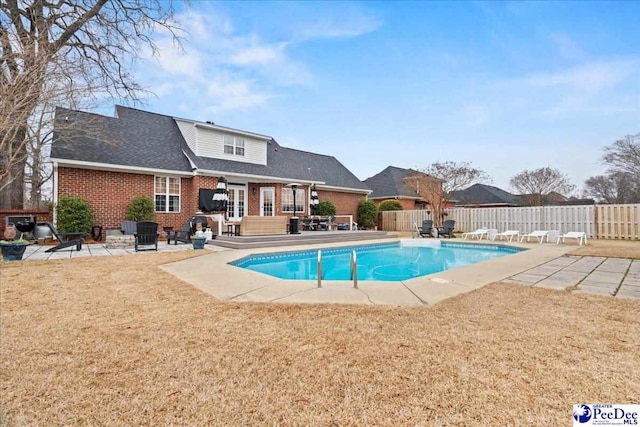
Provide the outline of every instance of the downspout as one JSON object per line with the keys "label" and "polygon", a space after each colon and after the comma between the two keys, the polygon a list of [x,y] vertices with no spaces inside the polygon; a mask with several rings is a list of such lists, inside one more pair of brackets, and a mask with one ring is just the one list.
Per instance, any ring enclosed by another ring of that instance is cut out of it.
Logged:
{"label": "downspout", "polygon": [[[59,182],[58,175],[58,164],[57,162],[53,162],[53,206],[55,207],[57,205],[58,201],[58,186]],[[56,212],[55,208],[54,208],[52,214],[52,220],[53,224],[57,224]]]}

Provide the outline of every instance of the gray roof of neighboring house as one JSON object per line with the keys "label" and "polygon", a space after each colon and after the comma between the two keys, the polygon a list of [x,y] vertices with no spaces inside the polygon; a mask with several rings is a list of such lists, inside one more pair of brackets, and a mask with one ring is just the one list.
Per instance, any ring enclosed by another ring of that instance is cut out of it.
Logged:
{"label": "gray roof of neighboring house", "polygon": [[417,198],[421,197],[411,187],[407,186],[405,180],[407,177],[422,173],[417,170],[400,168],[392,166],[388,166],[384,170],[373,176],[363,181],[372,191],[369,197],[373,199],[382,198],[406,197]]}
{"label": "gray roof of neighboring house", "polygon": [[456,201],[456,205],[497,205],[501,204],[506,205],[511,205],[515,206],[519,204],[520,200],[519,196],[510,193],[497,187],[483,184],[474,184],[466,189],[454,192],[450,196],[451,199]]}
{"label": "gray roof of neighboring house", "polygon": [[267,165],[196,156],[187,145],[173,117],[116,105],[117,118],[110,117],[60,108],[56,110],[54,141],[51,152],[51,158],[117,165],[188,172],[192,171],[191,159],[197,168],[232,174],[254,175],[295,180],[323,182],[329,186],[365,190],[369,188],[334,157],[282,147],[273,140],[268,144]]}

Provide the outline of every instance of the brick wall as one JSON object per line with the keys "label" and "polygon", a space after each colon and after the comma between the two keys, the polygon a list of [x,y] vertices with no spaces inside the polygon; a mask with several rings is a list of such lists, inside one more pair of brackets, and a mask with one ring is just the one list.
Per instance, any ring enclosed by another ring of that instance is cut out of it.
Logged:
{"label": "brick wall", "polygon": [[392,200],[400,203],[403,210],[431,210],[430,205],[416,204],[415,199],[409,199],[399,198],[397,199],[378,199],[374,201],[377,207],[379,207],[381,203],[388,200]]}
{"label": "brick wall", "polygon": [[[248,202],[249,204],[248,215],[260,215],[260,188],[265,187],[271,187],[275,189],[275,215],[292,216],[292,212],[282,213],[282,188],[286,187],[286,184],[278,183],[250,183],[248,186]],[[357,207],[359,202],[364,199],[364,195],[334,191],[330,191],[318,190],[319,201],[327,200],[332,202],[336,207],[337,214],[349,214],[353,215],[355,220],[357,213]],[[310,190],[308,186],[304,186],[305,194],[305,209],[301,216],[305,216],[310,214],[307,203],[310,195]]]}
{"label": "brick wall", "polygon": [[[111,228],[120,229],[120,223],[125,219],[127,206],[135,196],[154,196],[154,176],[150,175],[60,167],[58,171],[58,197],[69,196],[78,196],[88,201],[92,208],[95,216],[95,222],[102,224],[105,230]],[[193,195],[194,181],[204,177],[181,178],[181,213],[156,213],[156,221],[162,226],[171,226],[178,229],[197,211],[198,195],[197,189]],[[206,188],[215,188],[215,177],[214,183]],[[210,181],[203,181],[208,185]]]}
{"label": "brick wall", "polygon": [[[141,174],[58,167],[58,197],[69,196],[79,196],[89,202],[95,214],[95,222],[102,224],[105,230],[111,228],[119,229],[121,222],[125,219],[126,209],[133,197],[143,195],[154,197],[154,176]],[[156,213],[156,221],[162,226],[171,226],[178,229],[198,211],[198,190],[202,188],[215,189],[218,177],[202,176],[181,179],[181,213]],[[280,183],[249,183],[247,188],[248,192],[248,215],[260,215],[260,187],[275,187],[275,215],[291,216],[293,213],[282,213],[282,188],[287,185]],[[319,200],[329,200],[335,205],[338,214],[352,214],[356,220],[358,202],[364,199],[364,195],[331,191],[318,190]],[[305,191],[305,209],[303,215],[309,215],[309,208],[306,203],[309,197],[310,191],[308,187],[303,187]]]}
{"label": "brick wall", "polygon": [[318,193],[319,201],[329,201],[335,205],[337,214],[349,215],[353,215],[353,220],[357,222],[357,210],[359,202],[365,199],[364,194],[347,193],[334,191],[322,190],[318,189]]}

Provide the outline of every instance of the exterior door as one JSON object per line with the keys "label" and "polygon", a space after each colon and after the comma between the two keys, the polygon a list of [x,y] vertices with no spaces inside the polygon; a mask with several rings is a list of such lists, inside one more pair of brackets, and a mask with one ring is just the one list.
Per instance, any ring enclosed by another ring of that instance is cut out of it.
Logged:
{"label": "exterior door", "polygon": [[233,185],[228,185],[228,203],[227,216],[229,221],[240,221],[242,217],[246,214],[246,200],[247,194],[245,186]]}
{"label": "exterior door", "polygon": [[260,216],[275,216],[275,188],[271,187],[264,187],[260,189]]}

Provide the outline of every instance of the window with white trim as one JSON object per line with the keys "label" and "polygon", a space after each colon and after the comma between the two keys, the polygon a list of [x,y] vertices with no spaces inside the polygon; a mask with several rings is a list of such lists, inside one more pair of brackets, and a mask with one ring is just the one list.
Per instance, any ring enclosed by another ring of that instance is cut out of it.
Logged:
{"label": "window with white trim", "polygon": [[234,155],[241,156],[245,156],[245,141],[243,138],[231,136],[226,134],[223,139],[224,143],[224,153]]}
{"label": "window with white trim", "polygon": [[180,193],[181,179],[178,177],[155,176],[155,212],[180,212]]}
{"label": "window with white trim", "polygon": [[[282,212],[293,212],[293,190],[290,188],[282,188]],[[295,208],[296,213],[304,213],[305,209],[306,202],[305,190],[297,188],[296,193],[296,199],[295,197],[296,210]]]}

